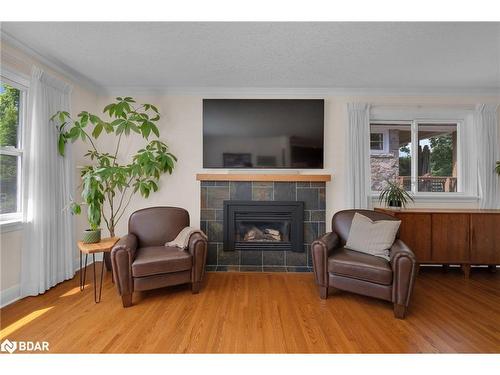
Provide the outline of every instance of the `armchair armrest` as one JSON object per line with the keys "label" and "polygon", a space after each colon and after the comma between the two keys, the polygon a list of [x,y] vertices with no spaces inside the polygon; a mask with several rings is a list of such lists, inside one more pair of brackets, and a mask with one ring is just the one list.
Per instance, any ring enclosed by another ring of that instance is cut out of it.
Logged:
{"label": "armchair armrest", "polygon": [[328,258],[334,249],[338,247],[340,241],[338,235],[334,232],[328,232],[321,237],[314,241],[311,245],[311,251],[314,271],[316,283],[322,287],[328,287]]}
{"label": "armchair armrest", "polygon": [[199,288],[199,284],[202,280],[204,275],[206,260],[208,243],[206,237],[202,234],[198,232],[194,232],[190,237],[188,245],[188,250],[192,257],[193,262],[192,273],[191,277],[193,285],[193,289]]}
{"label": "armchair armrest", "polygon": [[111,259],[113,271],[113,276],[120,295],[131,295],[133,291],[133,284],[131,267],[136,255],[137,245],[138,241],[136,236],[132,234],[128,234],[120,239],[113,248],[111,252]]}
{"label": "armchair armrest", "polygon": [[393,272],[393,290],[392,295],[393,303],[407,307],[410,299],[414,284],[417,271],[417,263],[415,255],[407,245],[401,240],[397,239],[394,243],[390,250],[390,261]]}

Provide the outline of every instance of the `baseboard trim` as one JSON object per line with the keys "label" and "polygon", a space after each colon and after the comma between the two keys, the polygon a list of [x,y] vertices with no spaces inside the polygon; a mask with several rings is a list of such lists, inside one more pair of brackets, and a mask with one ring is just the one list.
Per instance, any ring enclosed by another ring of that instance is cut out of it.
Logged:
{"label": "baseboard trim", "polygon": [[[0,291],[0,308],[3,308],[21,299],[20,284],[16,284],[9,288]],[[73,261],[75,275],[80,269],[79,258],[78,258]],[[101,261],[103,257],[99,254],[96,258],[96,262]],[[88,266],[92,265],[93,262],[91,260],[88,262]]]}
{"label": "baseboard trim", "polygon": [[4,290],[0,291],[0,308],[2,308],[14,302],[15,302],[21,298],[20,293],[20,284],[17,284],[13,286]]}

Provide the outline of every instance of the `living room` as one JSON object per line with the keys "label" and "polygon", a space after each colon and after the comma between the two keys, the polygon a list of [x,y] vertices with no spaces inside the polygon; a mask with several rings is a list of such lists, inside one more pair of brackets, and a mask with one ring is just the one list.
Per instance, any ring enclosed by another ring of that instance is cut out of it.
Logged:
{"label": "living room", "polygon": [[500,22],[102,22],[59,22],[1,21],[0,119],[1,155],[0,339],[3,353],[78,353],[329,354],[490,353],[497,362],[500,349],[500,107]]}

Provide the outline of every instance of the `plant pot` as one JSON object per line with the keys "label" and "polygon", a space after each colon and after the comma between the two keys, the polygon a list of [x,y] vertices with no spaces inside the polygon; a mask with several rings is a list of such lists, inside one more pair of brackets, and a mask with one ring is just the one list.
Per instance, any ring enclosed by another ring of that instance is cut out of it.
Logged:
{"label": "plant pot", "polygon": [[82,242],[85,243],[95,243],[100,242],[101,238],[101,229],[91,230],[93,229],[88,229],[83,231],[82,236]]}
{"label": "plant pot", "polygon": [[387,208],[390,210],[399,211],[402,209],[400,206],[388,206]]}
{"label": "plant pot", "polygon": [[401,210],[402,206],[401,202],[390,201],[388,205],[388,208],[392,210]]}

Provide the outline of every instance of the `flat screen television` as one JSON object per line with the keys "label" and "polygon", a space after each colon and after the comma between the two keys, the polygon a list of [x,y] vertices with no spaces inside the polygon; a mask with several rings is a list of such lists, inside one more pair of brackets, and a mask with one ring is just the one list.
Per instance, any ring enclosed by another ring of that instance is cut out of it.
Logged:
{"label": "flat screen television", "polygon": [[310,169],[323,168],[324,132],[324,100],[312,99],[203,99],[203,168],[269,168]]}

